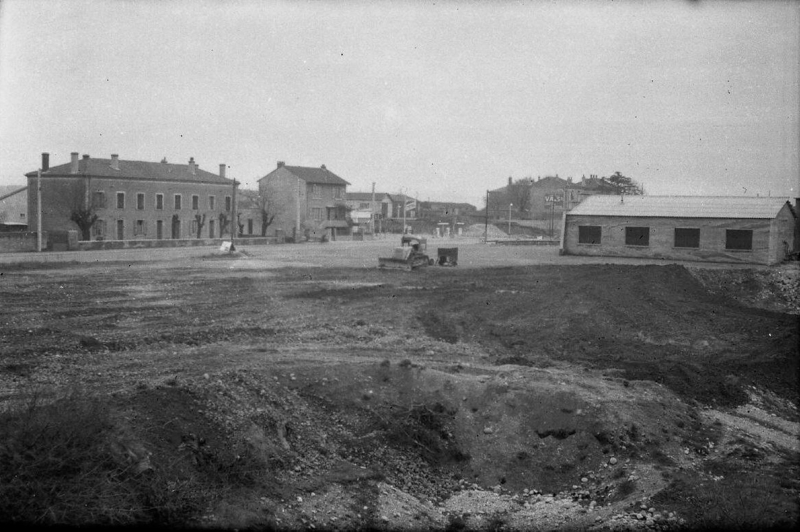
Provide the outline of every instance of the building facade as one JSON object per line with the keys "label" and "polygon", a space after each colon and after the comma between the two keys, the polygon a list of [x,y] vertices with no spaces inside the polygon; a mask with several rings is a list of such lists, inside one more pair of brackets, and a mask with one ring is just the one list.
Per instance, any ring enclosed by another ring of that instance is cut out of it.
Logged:
{"label": "building facade", "polygon": [[564,215],[561,249],[563,254],[613,256],[769,264],[779,263],[794,251],[797,214],[787,199],[752,197],[648,196],[592,196]]}
{"label": "building facade", "polygon": [[[225,164],[219,164],[219,175],[202,170],[192,157],[187,164],[160,163],[123,160],[113,153],[110,159],[100,159],[72,152],[70,163],[49,167],[49,154],[42,154],[41,191],[41,222],[43,231],[79,230],[82,240],[188,239],[195,238],[219,238],[231,234],[234,190],[234,181],[225,177]],[[28,194],[29,227],[33,231],[38,231],[37,193]],[[28,190],[37,191],[37,172],[28,172]]]}
{"label": "building facade", "polygon": [[27,187],[14,185],[12,186],[0,186],[0,232],[9,232],[26,231],[28,227],[27,218]]}
{"label": "building facade", "polygon": [[269,200],[268,210],[274,218],[268,232],[272,236],[278,232],[294,238],[320,238],[325,237],[333,239],[350,234],[350,224],[347,220],[346,189],[349,183],[326,168],[324,164],[319,168],[292,166],[287,166],[283,161],[279,161],[275,170],[258,180],[259,184],[259,193]]}

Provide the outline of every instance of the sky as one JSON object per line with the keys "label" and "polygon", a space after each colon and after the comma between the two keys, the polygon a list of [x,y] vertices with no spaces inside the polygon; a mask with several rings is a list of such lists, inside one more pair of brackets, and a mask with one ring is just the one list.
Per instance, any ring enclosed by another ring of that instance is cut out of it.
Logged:
{"label": "sky", "polygon": [[486,190],[503,187],[510,178],[608,176],[617,171],[643,184],[646,194],[800,196],[800,87],[800,2],[788,1],[415,1],[278,1],[0,0],[0,185],[25,183],[24,174],[40,167],[42,152],[49,152],[51,166],[68,162],[72,151],[108,159],[113,152],[125,160],[187,162],[193,156],[202,168],[217,173],[220,163],[228,164],[228,174],[251,189],[282,160],[289,166],[325,166],[350,183],[348,191],[403,192],[423,200],[468,202],[481,208]]}

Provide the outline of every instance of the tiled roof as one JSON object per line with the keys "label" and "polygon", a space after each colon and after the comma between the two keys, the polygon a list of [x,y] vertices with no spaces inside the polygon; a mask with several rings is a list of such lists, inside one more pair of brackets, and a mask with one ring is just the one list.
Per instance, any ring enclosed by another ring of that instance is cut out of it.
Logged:
{"label": "tiled roof", "polygon": [[769,197],[700,196],[643,196],[595,195],[587,198],[566,214],[570,215],[598,216],[643,217],[719,218],[771,219],[775,217],[787,202],[787,198]]}
{"label": "tiled roof", "polygon": [[[71,163],[54,166],[42,173],[43,177],[48,176],[82,176],[161,181],[171,181],[205,183],[222,184],[232,185],[234,181],[196,167],[195,174],[190,173],[189,164],[178,164],[154,162],[119,160],[119,170],[111,169],[111,159],[88,158],[79,160],[79,170],[77,174],[71,174]],[[25,177],[35,177],[37,172],[28,172]]]}
{"label": "tiled roof", "polygon": [[297,177],[309,183],[318,184],[323,184],[340,185],[345,186],[351,184],[325,168],[318,168],[294,166],[282,166],[287,170]]}

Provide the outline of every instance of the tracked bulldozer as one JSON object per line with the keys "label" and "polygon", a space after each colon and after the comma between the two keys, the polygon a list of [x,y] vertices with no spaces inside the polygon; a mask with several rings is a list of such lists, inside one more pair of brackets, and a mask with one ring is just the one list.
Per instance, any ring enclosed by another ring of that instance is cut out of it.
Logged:
{"label": "tracked bulldozer", "polygon": [[401,239],[401,247],[395,248],[391,257],[382,257],[378,259],[379,263],[378,267],[382,269],[395,269],[409,271],[434,264],[434,260],[425,253],[427,246],[426,240],[412,235],[404,234]]}

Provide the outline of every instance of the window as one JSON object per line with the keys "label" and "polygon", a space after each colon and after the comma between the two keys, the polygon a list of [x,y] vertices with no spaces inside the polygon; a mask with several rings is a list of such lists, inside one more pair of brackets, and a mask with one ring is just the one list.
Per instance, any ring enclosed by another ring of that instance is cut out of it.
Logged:
{"label": "window", "polygon": [[209,196],[209,209],[214,210],[215,208],[215,196]]}
{"label": "window", "polygon": [[116,239],[119,240],[124,240],[124,221],[122,220],[117,220],[117,232]]}
{"label": "window", "polygon": [[215,238],[215,222],[212,218],[212,220],[209,220],[209,238]]}
{"label": "window", "polygon": [[193,235],[197,234],[198,230],[198,222],[196,219],[192,221],[192,224],[191,231]]}
{"label": "window", "polygon": [[641,246],[649,246],[649,227],[626,227],[625,240],[626,245]]}
{"label": "window", "polygon": [[312,196],[316,198],[322,197],[321,196],[322,192],[321,191],[321,186],[316,184],[312,185]]}
{"label": "window", "polygon": [[95,221],[92,227],[92,232],[93,236],[103,238],[101,237],[105,237],[106,231],[106,224],[104,220],[99,220],[99,219]]}
{"label": "window", "polygon": [[163,210],[164,206],[164,195],[160,193],[156,194],[156,209],[159,210]]}
{"label": "window", "polygon": [[253,221],[252,219],[248,219],[247,221],[248,233],[250,235],[254,234],[253,233]]}
{"label": "window", "polygon": [[752,230],[726,230],[726,250],[752,250]]}
{"label": "window", "polygon": [[134,230],[134,236],[144,236],[146,233],[146,221],[142,220],[137,220],[135,221]]}
{"label": "window", "polygon": [[105,193],[101,191],[93,192],[92,199],[92,206],[95,208],[106,208],[106,198]]}
{"label": "window", "polygon": [[700,228],[675,228],[674,233],[674,247],[689,248],[700,248]]}
{"label": "window", "polygon": [[179,194],[175,194],[174,197],[174,209],[179,211],[182,207],[182,196]]}
{"label": "window", "polygon": [[197,195],[193,195],[192,198],[192,209],[195,210],[199,210],[199,196]]}
{"label": "window", "polygon": [[363,202],[359,204],[359,209],[369,209],[370,207],[370,203],[365,203]]}
{"label": "window", "polygon": [[600,226],[579,226],[578,237],[578,243],[583,244],[600,244],[601,242],[602,230]]}
{"label": "window", "polygon": [[137,210],[144,210],[145,206],[145,194],[143,193],[137,193]]}
{"label": "window", "polygon": [[230,212],[231,211],[232,203],[231,196],[225,196],[225,210],[226,212]]}
{"label": "window", "polygon": [[314,207],[313,209],[312,207],[312,218],[316,221],[321,221],[322,219],[322,209],[318,207]]}
{"label": "window", "polygon": [[342,192],[343,188],[341,187],[335,187],[335,192],[334,192],[336,200],[337,199],[341,199],[342,195]]}
{"label": "window", "polygon": [[116,196],[117,200],[117,208],[120,209],[124,209],[125,207],[125,193],[123,192],[117,192]]}

